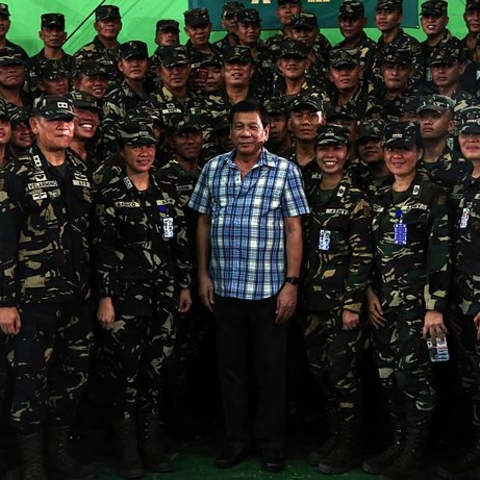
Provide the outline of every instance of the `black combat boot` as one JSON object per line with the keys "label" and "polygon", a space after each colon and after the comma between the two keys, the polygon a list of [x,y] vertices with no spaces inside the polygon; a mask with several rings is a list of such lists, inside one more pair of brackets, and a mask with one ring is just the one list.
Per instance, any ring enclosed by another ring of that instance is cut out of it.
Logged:
{"label": "black combat boot", "polygon": [[131,417],[113,421],[113,427],[117,438],[118,446],[118,456],[117,471],[118,475],[124,478],[131,479],[140,478],[144,477],[146,473],[138,451],[136,426],[134,421]]}
{"label": "black combat boot", "polygon": [[375,456],[364,460],[362,467],[363,471],[369,474],[376,475],[381,474],[383,469],[392,465],[402,452],[404,441],[405,428],[404,424],[394,419],[393,424],[393,443],[386,450]]}
{"label": "black combat boot", "polygon": [[320,462],[331,452],[337,443],[338,439],[338,433],[339,421],[337,412],[335,408],[328,412],[327,421],[328,419],[328,428],[329,434],[328,436],[317,450],[313,451],[308,454],[307,461],[308,464],[317,467]]}
{"label": "black combat boot", "polygon": [[410,480],[422,478],[422,471],[424,468],[424,455],[426,443],[426,438],[428,432],[426,423],[418,424],[413,424],[409,422],[406,426],[405,434],[404,447],[401,453],[397,458],[390,466],[383,468],[381,472],[384,480]]}
{"label": "black combat boot", "polygon": [[170,460],[170,458],[163,449],[159,442],[157,433],[158,427],[158,415],[154,414],[147,414],[145,415],[140,415],[138,428],[139,432],[139,439],[140,449],[145,458],[145,462],[147,469],[156,472],[164,473],[173,471],[173,466]]}
{"label": "black combat boot", "polygon": [[56,425],[49,428],[47,438],[47,460],[48,470],[53,472],[58,479],[71,480],[95,480],[95,472],[92,466],[80,464],[70,453],[69,440],[69,427],[66,425]]}
{"label": "black combat boot", "polygon": [[22,480],[46,480],[45,465],[44,460],[45,456],[44,435],[43,430],[26,435],[19,434],[17,438],[22,460],[22,471],[21,476]]}
{"label": "black combat boot", "polygon": [[337,442],[328,455],[319,461],[317,469],[322,473],[329,475],[335,475],[344,473],[349,471],[356,467],[360,462],[356,442],[356,424],[353,418],[348,420],[342,419],[339,425],[338,430]]}

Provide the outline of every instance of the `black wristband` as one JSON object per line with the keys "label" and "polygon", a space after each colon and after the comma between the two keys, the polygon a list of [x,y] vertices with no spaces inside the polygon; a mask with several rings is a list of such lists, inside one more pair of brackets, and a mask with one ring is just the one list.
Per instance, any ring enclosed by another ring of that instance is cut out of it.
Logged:
{"label": "black wristband", "polygon": [[288,283],[292,284],[292,285],[297,287],[299,284],[299,277],[292,276],[290,277],[286,277],[284,281],[284,283]]}

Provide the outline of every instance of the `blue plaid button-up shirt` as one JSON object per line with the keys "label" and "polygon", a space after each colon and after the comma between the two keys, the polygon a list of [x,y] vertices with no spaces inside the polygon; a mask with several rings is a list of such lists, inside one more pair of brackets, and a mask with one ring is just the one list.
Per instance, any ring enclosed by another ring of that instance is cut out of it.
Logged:
{"label": "blue plaid button-up shirt", "polygon": [[309,210],[302,183],[302,178],[299,168],[291,162],[262,149],[258,162],[242,179],[241,173],[234,162],[235,151],[215,157],[205,165],[188,205],[199,213],[211,216],[211,253],[210,274],[215,287],[215,293],[221,296],[252,300],[268,298],[278,293],[284,281],[286,265],[284,218],[306,214]]}

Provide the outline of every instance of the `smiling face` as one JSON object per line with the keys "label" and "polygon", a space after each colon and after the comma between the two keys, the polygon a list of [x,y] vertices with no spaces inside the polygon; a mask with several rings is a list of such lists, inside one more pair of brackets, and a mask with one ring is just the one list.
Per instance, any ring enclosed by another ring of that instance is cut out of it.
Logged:
{"label": "smiling face", "polygon": [[6,145],[10,140],[12,132],[10,121],[5,118],[0,117],[0,145]]}
{"label": "smiling face", "polygon": [[422,15],[421,22],[422,28],[426,35],[434,37],[444,32],[447,26],[449,19],[446,14],[441,15],[429,14],[427,15]]}
{"label": "smiling face", "polygon": [[247,158],[249,158],[259,154],[261,149],[268,139],[269,133],[269,126],[263,127],[259,113],[255,112],[238,112],[233,115],[231,130],[231,139],[237,151],[237,156]]}
{"label": "smiling face", "polygon": [[285,78],[292,80],[297,80],[305,76],[309,63],[308,59],[293,55],[282,57],[278,60],[278,68]]}
{"label": "smiling face", "polygon": [[371,164],[381,162],[384,160],[384,153],[381,140],[380,138],[365,137],[360,139],[356,141],[356,146],[360,160],[368,164]]}
{"label": "smiling face", "polygon": [[127,176],[136,175],[148,172],[153,164],[155,157],[156,148],[155,144],[150,144],[146,145],[136,145],[132,146],[128,145],[124,145],[120,150],[121,155],[123,158],[126,166]]}
{"label": "smiling face", "polygon": [[99,123],[99,113],[93,110],[81,108],[75,108],[75,112],[78,116],[74,118],[74,135],[76,139],[83,140],[88,140],[94,137],[98,127]]}
{"label": "smiling face", "polygon": [[182,159],[188,161],[199,159],[202,150],[203,140],[202,132],[194,130],[188,130],[186,131],[180,132],[172,136],[170,140],[171,145],[177,155]]}
{"label": "smiling face", "polygon": [[470,34],[475,35],[479,33],[480,33],[480,9],[473,9],[475,10],[470,10],[465,12],[464,15],[464,19],[468,30]]}
{"label": "smiling face", "polygon": [[89,76],[82,74],[76,79],[75,86],[76,90],[84,92],[89,94],[93,96],[98,100],[102,99],[105,95],[107,91],[108,83],[107,78],[103,76]]}
{"label": "smiling face", "polygon": [[470,132],[466,131],[459,134],[458,139],[462,156],[466,159],[471,161],[480,162],[480,132]]}
{"label": "smiling face", "polygon": [[423,154],[422,150],[418,148],[413,144],[394,147],[385,146],[384,153],[385,151],[385,162],[390,172],[397,177],[406,177],[410,176],[415,172],[417,163]]}
{"label": "smiling face", "polygon": [[319,167],[323,174],[328,175],[337,175],[342,173],[348,157],[348,148],[346,144],[334,142],[318,145],[316,146],[316,160]]}
{"label": "smiling face", "polygon": [[225,82],[227,86],[244,86],[248,84],[254,72],[254,68],[252,63],[250,62],[247,63],[239,61],[235,61],[231,62],[224,62],[224,74]]}

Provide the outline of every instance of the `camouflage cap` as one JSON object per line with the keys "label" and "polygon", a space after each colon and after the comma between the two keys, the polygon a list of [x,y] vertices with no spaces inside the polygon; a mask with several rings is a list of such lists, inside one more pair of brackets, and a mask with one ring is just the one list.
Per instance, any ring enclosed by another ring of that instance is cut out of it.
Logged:
{"label": "camouflage cap", "polygon": [[63,30],[65,27],[65,18],[63,14],[59,13],[47,13],[41,15],[41,28],[50,28],[57,27]]}
{"label": "camouflage cap", "polygon": [[189,132],[201,133],[202,131],[201,127],[198,121],[195,117],[183,116],[184,117],[175,118],[171,125],[168,132],[172,135],[178,135],[182,133]]}
{"label": "camouflage cap", "polygon": [[21,52],[18,48],[9,47],[5,47],[0,49],[0,66],[15,65],[25,65],[22,57]]}
{"label": "camouflage cap", "polygon": [[96,98],[89,94],[85,92],[77,91],[72,91],[66,95],[73,103],[75,109],[82,109],[91,110],[96,112],[100,114],[102,110]]}
{"label": "camouflage cap", "polygon": [[430,56],[429,62],[430,66],[435,65],[453,65],[458,62],[461,62],[465,59],[464,52],[462,49],[455,46],[446,44],[446,45],[439,46],[434,48]]}
{"label": "camouflage cap", "polygon": [[53,80],[60,77],[61,78],[69,77],[69,73],[63,64],[58,61],[46,59],[40,62],[39,62],[36,68],[38,77],[40,79],[49,80]]}
{"label": "camouflage cap", "polygon": [[473,105],[464,109],[461,113],[457,118],[458,129],[458,133],[476,133],[480,134],[480,105]]}
{"label": "camouflage cap", "polygon": [[441,16],[447,13],[448,9],[448,5],[447,1],[443,0],[428,0],[421,4],[421,16],[427,16],[431,15],[436,16]]}
{"label": "camouflage cap", "polygon": [[350,133],[348,128],[344,126],[335,124],[329,124],[325,125],[322,125],[318,128],[316,140],[316,145],[335,144],[349,144],[350,138]]}
{"label": "camouflage cap", "polygon": [[305,43],[299,40],[285,38],[280,45],[278,58],[291,57],[296,57],[306,59],[309,53],[309,49]]}
{"label": "camouflage cap", "polygon": [[237,63],[247,64],[252,62],[253,60],[251,48],[246,46],[229,46],[224,49],[224,53],[223,57],[224,63],[232,63],[239,62]]}
{"label": "camouflage cap", "polygon": [[291,28],[298,29],[306,28],[312,30],[318,27],[318,21],[316,16],[314,13],[303,11],[298,14],[292,15],[291,20]]}
{"label": "camouflage cap", "polygon": [[156,54],[158,60],[161,65],[165,67],[172,67],[176,65],[185,65],[189,64],[187,53],[185,47],[181,46],[164,46],[157,49]]}
{"label": "camouflage cap", "polygon": [[287,103],[283,97],[278,98],[267,98],[264,103],[264,106],[267,112],[267,113],[275,115],[276,114],[282,114],[287,115]]}
{"label": "camouflage cap", "polygon": [[88,60],[79,61],[75,66],[74,73],[74,77],[78,77],[80,75],[84,75],[88,77],[104,77],[108,78],[109,74],[105,67],[99,59],[86,59]]}
{"label": "camouflage cap", "polygon": [[412,53],[410,50],[391,47],[387,47],[384,52],[382,61],[382,65],[386,63],[394,64],[399,65],[412,65]]}
{"label": "camouflage cap", "polygon": [[420,97],[421,96],[415,95],[411,96],[405,96],[402,103],[399,105],[398,112],[401,114],[405,113],[409,113],[416,114],[418,109],[420,106],[422,101]]}
{"label": "camouflage cap", "polygon": [[10,114],[11,116],[10,111],[6,102],[2,100],[1,102],[0,100],[0,118],[4,120],[11,121]]}
{"label": "camouflage cap", "polygon": [[47,96],[42,96],[35,99],[32,110],[32,115],[38,115],[50,120],[63,119],[71,119],[75,116],[73,102],[71,99],[66,96],[46,95]]}
{"label": "camouflage cap", "polygon": [[254,24],[261,25],[261,19],[258,10],[251,8],[245,8],[237,12],[236,17],[236,22],[243,24]]}
{"label": "camouflage cap", "polygon": [[436,94],[434,94],[427,97],[423,97],[419,106],[416,111],[418,113],[425,111],[434,111],[442,114],[450,109],[452,113],[456,102],[449,97]]}
{"label": "camouflage cap", "polygon": [[301,109],[305,108],[310,109],[314,111],[319,112],[323,111],[323,106],[319,98],[311,96],[297,96],[289,102],[287,106],[288,110],[288,113]]}
{"label": "camouflage cap", "polygon": [[225,131],[229,132],[230,130],[230,123],[229,116],[227,115],[220,115],[216,117],[215,117],[213,121],[213,130],[216,134],[220,134]]}
{"label": "camouflage cap", "polygon": [[392,122],[387,124],[384,133],[382,140],[382,146],[390,148],[401,147],[407,147],[417,143],[419,136],[419,127],[417,123],[401,122]]}
{"label": "camouflage cap", "polygon": [[480,10],[480,0],[467,0],[466,3],[465,7],[465,11],[467,11]]}
{"label": "camouflage cap", "polygon": [[171,19],[162,19],[157,21],[156,26],[156,33],[171,30],[177,31],[175,32],[179,33],[180,31],[179,26],[179,22],[175,20]]}
{"label": "camouflage cap", "polygon": [[148,57],[148,47],[146,43],[142,41],[135,40],[131,40],[120,45],[119,52],[120,57],[124,59],[136,58],[140,58],[147,59]]}
{"label": "camouflage cap", "polygon": [[244,4],[238,1],[230,1],[223,4],[222,9],[222,18],[225,18],[229,16],[233,16],[237,14],[237,12],[246,8]]}
{"label": "camouflage cap", "polygon": [[402,8],[402,0],[379,0],[376,6],[376,10],[386,10],[390,11],[397,10],[401,10]]}
{"label": "camouflage cap", "polygon": [[222,66],[223,62],[222,58],[217,55],[210,55],[203,59],[200,63],[200,67],[211,66]]}
{"label": "camouflage cap", "polygon": [[208,9],[204,8],[194,8],[188,10],[184,12],[184,18],[185,26],[193,27],[197,26],[206,25],[210,23],[210,19]]}
{"label": "camouflage cap", "polygon": [[102,5],[97,7],[95,11],[95,15],[96,21],[101,21],[109,19],[121,19],[120,11],[118,6],[112,5]]}
{"label": "camouflage cap", "polygon": [[11,107],[9,110],[10,121],[12,128],[14,128],[22,124],[24,124],[28,125],[29,123],[29,116],[24,108],[20,107]]}
{"label": "camouflage cap", "polygon": [[150,145],[158,143],[151,124],[141,121],[141,118],[137,116],[128,116],[119,124],[118,134],[118,138],[121,139],[124,144],[129,146]]}
{"label": "camouflage cap", "polygon": [[302,4],[301,0],[277,0],[277,1],[278,6],[287,5],[285,4],[290,4],[301,5]]}
{"label": "camouflage cap", "polygon": [[339,8],[338,17],[341,18],[348,18],[357,19],[365,16],[365,8],[363,3],[359,0],[344,0],[341,4]]}
{"label": "camouflage cap", "polygon": [[351,119],[356,120],[358,116],[355,106],[355,104],[349,102],[340,106],[334,105],[331,106],[327,109],[326,114],[327,122],[331,123],[335,123],[335,119]]}
{"label": "camouflage cap", "polygon": [[148,105],[141,105],[133,109],[129,110],[126,116],[127,119],[134,119],[139,122],[148,124],[152,126],[152,128],[155,126],[159,126],[163,127],[164,123],[163,118],[158,109],[152,107]]}
{"label": "camouflage cap", "polygon": [[344,65],[356,65],[360,64],[358,56],[357,51],[346,49],[342,49],[336,48],[331,50],[329,54],[329,58],[330,66],[334,68],[338,68]]}
{"label": "camouflage cap", "polygon": [[367,138],[378,139],[382,139],[384,130],[386,125],[384,120],[378,119],[373,119],[369,120],[365,120],[359,123],[357,127],[357,142]]}
{"label": "camouflage cap", "polygon": [[10,16],[9,8],[7,4],[4,3],[0,3],[0,15],[6,16]]}

